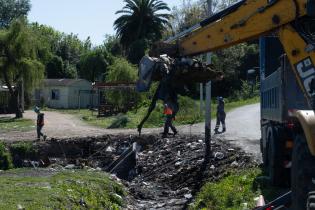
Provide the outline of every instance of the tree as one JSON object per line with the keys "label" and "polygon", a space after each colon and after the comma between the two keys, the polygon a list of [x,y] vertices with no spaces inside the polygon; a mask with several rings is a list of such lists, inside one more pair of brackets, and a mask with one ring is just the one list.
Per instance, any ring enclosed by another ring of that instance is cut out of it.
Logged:
{"label": "tree", "polygon": [[9,27],[10,23],[15,19],[24,16],[26,16],[28,12],[29,12],[31,8],[30,1],[28,0],[0,0],[0,29]]}
{"label": "tree", "polygon": [[31,32],[28,27],[25,19],[19,19],[11,24],[8,30],[2,30],[0,33],[0,76],[4,81],[9,90],[11,97],[14,101],[16,113],[16,117],[19,118],[23,117],[21,107],[20,95],[23,91],[23,84],[27,91],[29,91],[43,79],[44,75],[44,67],[37,59],[38,53],[37,49],[38,43],[36,37]]}
{"label": "tree", "polygon": [[[171,34],[170,30],[175,30],[171,33],[176,33],[180,32],[198,23],[209,16],[207,11],[208,9],[207,1],[203,0],[199,0],[194,2],[183,0],[182,5],[179,7],[174,7],[172,10],[172,17],[170,22],[172,27],[167,31],[166,35],[170,35]],[[226,8],[232,4],[237,2],[237,0],[212,0],[212,4],[211,8],[213,13],[216,13]]]}
{"label": "tree", "polygon": [[120,57],[118,56],[123,56],[123,50],[122,46],[119,41],[119,38],[117,36],[107,35],[105,37],[104,45],[105,49],[109,52],[114,56]]}
{"label": "tree", "polygon": [[53,56],[51,60],[46,64],[46,74],[47,78],[53,79],[64,78],[65,78],[64,72],[64,68],[63,61],[59,56]]}
{"label": "tree", "polygon": [[[116,14],[122,14],[114,23],[114,27],[116,31],[124,50],[126,50],[135,42],[139,42],[139,40],[143,40],[151,43],[156,41],[162,38],[163,31],[169,23],[169,19],[172,15],[162,12],[165,11],[170,11],[170,10],[166,3],[159,0],[123,0],[126,4],[123,9],[116,12]],[[133,54],[133,51],[127,53]]]}
{"label": "tree", "polygon": [[94,82],[97,80],[106,72],[107,68],[111,61],[111,56],[107,51],[107,50],[101,47],[98,47],[83,55],[78,65],[79,73],[80,77],[84,78],[92,82]]}
{"label": "tree", "polygon": [[[122,58],[115,58],[113,62],[113,64],[108,67],[108,73],[106,78],[106,82],[117,82],[134,83],[137,79],[137,70],[135,66],[129,63],[126,59]],[[111,103],[122,109],[127,105],[132,102],[135,103],[132,105],[135,105],[141,101],[140,99],[141,95],[135,91],[133,90],[126,89],[124,90],[116,90],[106,91],[105,93],[105,97],[109,103]]]}

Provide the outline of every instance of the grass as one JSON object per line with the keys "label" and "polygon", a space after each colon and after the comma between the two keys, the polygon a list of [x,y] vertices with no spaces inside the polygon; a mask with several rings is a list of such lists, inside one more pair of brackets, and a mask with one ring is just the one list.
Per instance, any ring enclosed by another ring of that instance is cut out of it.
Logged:
{"label": "grass", "polygon": [[3,132],[17,131],[22,132],[28,131],[34,129],[35,126],[33,121],[29,119],[18,119],[11,117],[0,117],[0,131]]}
{"label": "grass", "polygon": [[[204,121],[204,114],[200,114],[200,106],[199,101],[195,101],[187,97],[180,97],[179,102],[180,106],[180,110],[176,116],[175,125],[182,125],[199,123]],[[110,127],[113,123],[118,124],[116,122],[122,117],[121,115],[109,117],[98,118],[97,113],[86,109],[77,110],[59,109],[61,110],[47,109],[44,110],[51,111],[56,111],[64,113],[76,115],[82,120],[91,125],[99,127],[106,128]],[[130,111],[124,115],[127,117],[127,123],[124,122],[123,128],[136,128],[137,126],[145,115],[147,111],[149,104],[147,103],[140,107],[139,109]],[[164,125],[163,105],[158,102],[157,106],[145,124],[144,127],[150,128],[155,127],[160,127]],[[259,102],[259,98],[257,97],[251,99],[233,102],[227,102],[224,109],[228,112],[238,107]],[[212,106],[212,118],[214,118],[216,114],[216,105],[213,101]]]}
{"label": "grass", "polygon": [[[43,209],[120,209],[123,205],[123,198],[126,194],[122,186],[116,183],[109,178],[107,174],[101,172],[75,171],[65,171],[57,173],[53,175],[41,174],[40,171],[29,169],[16,169],[0,173],[0,186],[1,190],[0,195],[0,209],[17,209],[19,205],[26,209],[32,210]],[[87,204],[85,207],[80,204],[80,200]],[[38,175],[34,175],[37,171]]]}
{"label": "grass", "polygon": [[252,209],[255,207],[256,201],[253,199],[256,198],[260,195],[264,195],[266,201],[270,201],[281,194],[286,190],[269,186],[265,183],[259,181],[259,177],[263,177],[262,171],[258,168],[251,168],[243,171],[231,171],[229,176],[225,177],[220,181],[215,183],[211,182],[206,183],[198,194],[196,198],[195,202],[191,207],[192,210],[202,209],[221,210],[235,210]]}

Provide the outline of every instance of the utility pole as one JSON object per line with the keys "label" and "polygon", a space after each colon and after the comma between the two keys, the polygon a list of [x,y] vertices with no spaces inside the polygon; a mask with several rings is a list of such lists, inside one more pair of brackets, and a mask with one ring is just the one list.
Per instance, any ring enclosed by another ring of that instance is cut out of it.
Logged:
{"label": "utility pole", "polygon": [[[206,85],[206,102],[205,109],[206,107],[205,114],[205,157],[205,162],[206,160],[207,162],[211,155],[211,85],[212,85],[210,80]],[[207,0],[208,8],[208,16],[210,17],[212,14],[212,0]],[[210,64],[211,64],[211,53],[207,53],[206,58],[207,65]]]}

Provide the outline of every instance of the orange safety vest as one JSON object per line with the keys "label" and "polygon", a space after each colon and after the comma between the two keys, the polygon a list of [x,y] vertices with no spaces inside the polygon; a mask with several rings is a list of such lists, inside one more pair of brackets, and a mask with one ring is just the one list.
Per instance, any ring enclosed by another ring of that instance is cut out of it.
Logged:
{"label": "orange safety vest", "polygon": [[165,107],[164,110],[164,114],[167,115],[172,115],[173,113],[172,109],[169,107]]}

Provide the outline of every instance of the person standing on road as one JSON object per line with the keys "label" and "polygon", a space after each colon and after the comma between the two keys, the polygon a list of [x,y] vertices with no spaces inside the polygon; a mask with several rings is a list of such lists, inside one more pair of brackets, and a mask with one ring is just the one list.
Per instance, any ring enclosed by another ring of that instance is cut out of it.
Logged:
{"label": "person standing on road", "polygon": [[47,136],[42,133],[42,129],[44,126],[44,114],[40,112],[40,108],[39,107],[35,107],[34,111],[35,111],[36,114],[37,112],[37,140],[40,140],[41,135],[43,137],[43,141],[44,139],[45,141]]}
{"label": "person standing on road", "polygon": [[226,114],[224,110],[225,104],[223,97],[218,97],[217,100],[218,103],[217,108],[217,118],[215,130],[214,130],[216,134],[220,132],[218,130],[220,126],[220,122],[222,125],[222,132],[223,134],[226,130],[226,127],[225,122]]}
{"label": "person standing on road", "polygon": [[164,114],[166,118],[165,121],[164,127],[164,131],[162,135],[162,138],[166,138],[169,132],[169,129],[170,127],[173,132],[174,137],[177,133],[178,133],[176,129],[172,123],[173,119],[175,119],[176,114],[178,110],[178,106],[177,103],[172,102],[171,100],[167,100],[164,104]]}

